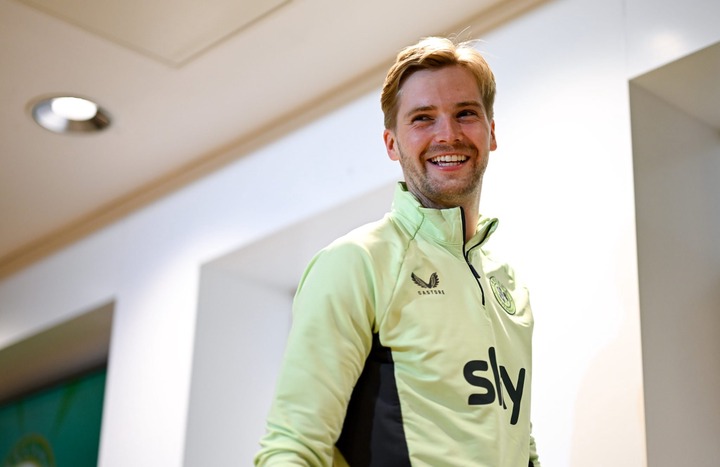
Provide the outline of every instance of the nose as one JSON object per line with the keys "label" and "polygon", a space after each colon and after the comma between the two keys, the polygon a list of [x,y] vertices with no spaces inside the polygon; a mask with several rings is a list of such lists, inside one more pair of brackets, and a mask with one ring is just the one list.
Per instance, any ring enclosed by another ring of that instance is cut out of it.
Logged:
{"label": "nose", "polygon": [[462,140],[462,130],[459,122],[457,122],[453,117],[439,118],[437,122],[435,138],[438,143],[449,143],[451,144]]}

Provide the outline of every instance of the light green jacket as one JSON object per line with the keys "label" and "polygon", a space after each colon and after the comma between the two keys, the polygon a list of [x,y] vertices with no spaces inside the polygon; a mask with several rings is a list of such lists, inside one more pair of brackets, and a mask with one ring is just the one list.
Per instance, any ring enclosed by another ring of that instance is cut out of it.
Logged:
{"label": "light green jacket", "polygon": [[378,222],[361,227],[334,242],[315,256],[301,280],[293,305],[293,323],[262,447],[255,460],[257,465],[329,466],[333,465],[428,466],[539,467],[530,422],[532,367],[531,345],[533,321],[527,290],[517,282],[511,267],[488,256],[483,246],[497,227],[497,219],[480,218],[474,238],[464,243],[464,217],[461,209],[426,209],[399,183],[391,212]]}

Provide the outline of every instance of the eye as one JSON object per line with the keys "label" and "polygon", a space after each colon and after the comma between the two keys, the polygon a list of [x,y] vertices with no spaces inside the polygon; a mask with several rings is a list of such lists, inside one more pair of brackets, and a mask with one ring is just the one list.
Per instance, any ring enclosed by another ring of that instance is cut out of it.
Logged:
{"label": "eye", "polygon": [[432,116],[425,114],[420,114],[416,115],[411,118],[411,122],[415,123],[416,122],[427,122],[432,120]]}
{"label": "eye", "polygon": [[460,111],[459,111],[457,115],[458,118],[469,117],[477,117],[479,112],[473,109],[464,109]]}

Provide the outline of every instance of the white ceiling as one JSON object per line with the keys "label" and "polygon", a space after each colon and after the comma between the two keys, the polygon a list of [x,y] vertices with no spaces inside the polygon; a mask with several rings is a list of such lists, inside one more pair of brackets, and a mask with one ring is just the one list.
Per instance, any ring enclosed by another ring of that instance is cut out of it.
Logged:
{"label": "white ceiling", "polygon": [[[381,86],[382,71],[401,47],[425,35],[463,33],[471,36],[520,14],[543,0],[369,0],[355,3],[330,0],[245,1],[203,0],[104,1],[80,0],[0,0],[0,102],[0,278],[251,150],[312,117],[364,91]],[[42,129],[30,118],[30,103],[55,92],[91,98],[107,109],[113,120],[111,128],[99,134],[61,135]]]}
{"label": "white ceiling", "polygon": [[135,49],[170,65],[182,65],[220,41],[259,21],[290,0],[238,1],[234,0],[176,0],[172,1],[120,0],[91,1],[83,0],[19,0],[25,3],[113,41]]}

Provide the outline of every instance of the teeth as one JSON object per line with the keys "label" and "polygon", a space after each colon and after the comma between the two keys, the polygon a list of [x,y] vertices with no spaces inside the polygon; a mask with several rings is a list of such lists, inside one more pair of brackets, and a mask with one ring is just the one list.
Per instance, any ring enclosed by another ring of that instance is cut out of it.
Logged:
{"label": "teeth", "polygon": [[464,162],[468,157],[461,155],[444,155],[442,156],[438,156],[431,159],[431,162],[436,163],[462,162]]}

